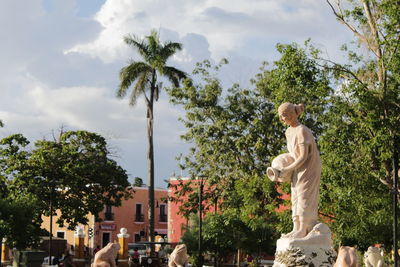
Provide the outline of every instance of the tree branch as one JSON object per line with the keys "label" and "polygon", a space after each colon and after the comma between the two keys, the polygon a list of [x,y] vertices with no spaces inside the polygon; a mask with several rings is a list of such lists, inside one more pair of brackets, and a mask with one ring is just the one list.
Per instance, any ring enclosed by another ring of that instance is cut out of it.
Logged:
{"label": "tree branch", "polygon": [[332,11],[336,17],[339,21],[339,22],[343,24],[347,27],[357,36],[364,41],[366,41],[366,37],[361,34],[357,31],[355,27],[350,24],[344,19],[344,15],[343,14],[339,14],[334,7],[330,2],[331,1],[327,0],[326,1],[330,7],[331,7]]}
{"label": "tree branch", "polygon": [[316,63],[317,65],[321,67],[325,67],[332,70],[338,70],[346,73],[350,75],[351,76],[362,85],[365,87],[367,87],[364,82],[359,79],[357,75],[350,70],[341,65],[334,62],[330,60],[326,59],[319,58],[319,60],[325,61],[331,64],[332,64],[332,68],[331,66],[322,65],[318,63]]}
{"label": "tree branch", "polygon": [[377,57],[378,61],[378,78],[382,85],[385,90],[386,85],[384,84],[386,83],[385,66],[383,61],[383,57],[382,50],[379,44],[380,42],[379,33],[376,26],[376,22],[372,14],[370,5],[364,0],[361,0],[364,8],[365,13],[367,18],[367,22],[370,28],[371,33],[374,43],[372,48],[369,44],[369,46]]}
{"label": "tree branch", "polygon": [[332,10],[332,11],[340,23],[341,23],[351,30],[360,40],[366,44],[371,51],[372,52],[377,56],[378,56],[373,48],[370,43],[367,37],[359,32],[357,30],[354,26],[349,23],[344,19],[344,15],[341,13],[339,14],[329,0],[326,0],[326,1]]}

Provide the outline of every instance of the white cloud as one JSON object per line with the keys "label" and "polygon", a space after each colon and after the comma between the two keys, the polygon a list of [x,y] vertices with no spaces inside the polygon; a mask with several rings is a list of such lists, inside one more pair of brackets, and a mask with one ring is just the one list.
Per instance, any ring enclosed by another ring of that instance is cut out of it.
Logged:
{"label": "white cloud", "polygon": [[[338,30],[341,26],[331,27],[335,21],[333,17],[328,15],[330,11],[325,2],[319,1],[304,0],[295,2],[288,0],[278,1],[270,0],[266,1],[252,0],[190,1],[176,0],[173,5],[168,1],[155,0],[147,1],[134,0],[118,1],[108,0],[94,18],[104,27],[96,40],[88,43],[82,43],[71,48],[66,52],[78,52],[101,58],[104,62],[108,62],[127,57],[130,53],[121,37],[129,33],[134,33],[139,36],[143,36],[149,33],[151,29],[164,29],[178,33],[172,40],[182,42],[190,34],[195,34],[203,37],[208,44],[213,58],[217,60],[221,57],[228,56],[230,52],[239,50],[246,45],[246,40],[251,39],[268,40],[274,44],[280,41],[298,41],[302,42],[309,37],[316,37],[316,41],[331,39],[337,44],[337,40],[330,33]],[[199,59],[183,50],[181,56],[176,60],[194,60]],[[258,43],[253,43],[253,49],[260,52],[263,48]]]}
{"label": "white cloud", "polygon": [[[15,131],[23,131],[26,127],[27,121],[32,125],[37,125],[32,129],[56,129],[62,125],[72,129],[83,129],[100,133],[113,138],[120,139],[132,139],[140,142],[145,137],[146,117],[146,107],[143,99],[139,100],[135,107],[129,107],[127,99],[120,100],[114,97],[110,98],[108,94],[109,89],[105,88],[87,87],[83,86],[79,87],[48,88],[47,86],[30,77],[25,80],[29,86],[23,87],[19,92],[20,97],[16,102],[13,98],[13,91],[3,91],[3,103],[7,102],[12,103],[12,107],[9,107],[1,113],[2,118],[6,123],[5,131],[9,126]],[[168,127],[176,122],[178,117],[182,115],[181,111],[168,103],[167,99],[162,98],[155,105],[156,118],[158,123],[156,127],[160,139],[177,142],[179,127]]]}

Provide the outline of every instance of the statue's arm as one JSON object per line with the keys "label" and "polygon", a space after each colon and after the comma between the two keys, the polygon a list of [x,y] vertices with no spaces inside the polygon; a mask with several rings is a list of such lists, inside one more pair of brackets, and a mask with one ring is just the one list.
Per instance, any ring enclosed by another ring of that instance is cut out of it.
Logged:
{"label": "statue's arm", "polygon": [[281,174],[280,176],[284,176],[286,172],[287,173],[290,172],[300,167],[304,164],[307,159],[309,150],[309,146],[307,144],[303,143],[298,145],[299,149],[299,157],[295,159],[295,160],[293,163],[286,167],[282,168],[282,170],[280,170]]}

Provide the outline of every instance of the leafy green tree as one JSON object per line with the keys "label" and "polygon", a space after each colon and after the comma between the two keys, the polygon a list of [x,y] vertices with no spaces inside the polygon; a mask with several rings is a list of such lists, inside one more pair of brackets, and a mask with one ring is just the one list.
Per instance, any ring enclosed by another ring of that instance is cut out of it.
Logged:
{"label": "leafy green tree", "polygon": [[[349,61],[345,64],[339,64],[322,58],[321,53],[306,42],[305,50],[294,44],[276,46],[282,57],[271,65],[265,64],[253,81],[254,90],[243,89],[236,85],[229,89],[223,89],[216,75],[211,74],[209,61],[199,65],[194,74],[201,76],[199,84],[188,81],[182,89],[171,90],[172,101],[183,106],[187,112],[184,122],[189,131],[182,137],[195,145],[183,164],[195,179],[200,173],[220,197],[219,212],[229,212],[236,208],[241,213],[240,218],[254,228],[263,220],[272,221],[278,232],[288,231],[289,212],[275,212],[278,205],[289,203],[277,198],[280,194],[273,185],[265,181],[265,169],[270,163],[272,158],[285,150],[283,136],[284,128],[278,121],[275,110],[281,102],[306,103],[306,114],[300,120],[312,130],[318,142],[323,162],[320,209],[321,220],[330,224],[337,244],[358,245],[362,250],[373,243],[382,243],[390,247],[391,237],[390,206],[393,170],[392,161],[393,150],[399,147],[394,141],[398,137],[400,129],[399,90],[399,33],[398,3],[392,0],[378,1],[347,1],[344,6],[335,6],[328,1],[338,20],[352,30],[358,38],[353,51],[344,46],[349,55]],[[186,211],[196,211],[196,197],[188,199],[193,201],[191,207],[187,204]],[[281,190],[289,192],[284,185]],[[186,190],[189,195],[196,193]]]}
{"label": "leafy green tree", "polygon": [[137,37],[132,35],[127,35],[124,39],[125,42],[138,52],[144,61],[137,61],[131,60],[128,65],[122,68],[120,72],[120,83],[117,92],[117,97],[122,98],[126,96],[130,87],[133,86],[130,96],[130,105],[134,105],[140,95],[144,95],[147,108],[147,124],[148,146],[148,152],[147,156],[148,162],[149,207],[149,213],[150,233],[151,241],[154,241],[154,159],[153,136],[154,113],[153,110],[154,101],[158,100],[162,84],[159,80],[159,77],[162,76],[169,80],[174,86],[178,87],[181,79],[186,78],[186,74],[182,71],[167,65],[167,60],[178,51],[182,49],[181,43],[171,42],[161,43],[158,35],[156,31],[152,31],[150,35],[141,40]]}
{"label": "leafy green tree", "polygon": [[[5,239],[5,245],[18,249],[22,249],[28,247],[37,247],[41,231],[40,227],[42,222],[41,215],[41,210],[38,208],[37,201],[34,196],[23,194],[23,196],[20,191],[13,196],[4,197],[0,198],[0,245],[2,245]],[[0,250],[0,266],[1,264],[2,252]]]}
{"label": "leafy green tree", "polygon": [[137,187],[141,187],[143,184],[143,179],[139,177],[135,177],[134,179],[134,183],[133,185]]}
{"label": "leafy green tree", "polygon": [[363,249],[374,243],[383,243],[390,249],[391,235],[390,192],[393,187],[393,168],[392,161],[393,151],[400,146],[394,142],[400,134],[400,116],[399,61],[400,55],[399,51],[400,25],[398,16],[399,8],[398,1],[387,0],[381,1],[346,1],[346,3],[327,1],[338,21],[355,34],[354,46],[344,45],[342,49],[348,53],[349,59],[345,65],[322,59],[321,63],[335,75],[333,81],[338,86],[331,100],[331,107],[326,116],[327,130],[322,137],[320,143],[323,154],[324,165],[323,176],[326,180],[326,190],[322,190],[323,211],[335,215],[331,223],[339,244],[357,245]]}
{"label": "leafy green tree", "polygon": [[185,231],[181,238],[181,242],[185,244],[187,248],[187,252],[190,256],[189,261],[191,264],[195,264],[197,260],[198,256],[198,249],[199,227],[198,220],[199,219],[194,216],[192,216],[191,223],[192,221],[191,225],[187,225],[185,229]]}
{"label": "leafy green tree", "polygon": [[[279,124],[273,120],[274,116],[271,111],[274,107],[260,95],[253,91],[242,89],[235,85],[229,89],[227,96],[222,95],[223,89],[214,71],[218,71],[220,65],[214,70],[210,62],[199,63],[193,74],[197,76],[199,81],[197,85],[190,81],[185,81],[182,88],[172,88],[170,92],[173,103],[182,105],[187,112],[185,119],[182,119],[189,131],[182,137],[185,141],[192,142],[194,146],[184,161],[184,166],[195,179],[201,174],[207,181],[207,187],[212,193],[204,196],[205,202],[212,204],[217,201],[219,210],[236,209],[242,212],[242,218],[250,224],[272,216],[274,210],[281,202],[273,184],[264,178],[264,173],[268,161],[282,146],[273,142],[267,137],[270,130],[274,132],[274,128],[264,128],[268,124]],[[252,194],[246,195],[247,191],[238,191],[239,183],[251,185]],[[188,191],[188,200],[194,200],[193,207],[198,203],[196,193]],[[180,190],[178,194],[184,194],[186,190]],[[190,202],[187,202],[185,207],[189,208]],[[259,201],[266,205],[260,205],[256,202]],[[212,196],[218,196],[217,200]],[[278,132],[278,136],[283,137]]]}
{"label": "leafy green tree", "polygon": [[[313,48],[308,41],[305,41],[306,48],[303,48],[296,44],[276,44],[277,51],[281,54],[280,59],[274,62],[272,68],[268,68],[268,64],[264,65],[260,73],[256,75],[255,83],[256,85],[256,90],[260,91],[268,101],[272,102],[276,110],[283,102],[300,103],[306,104],[306,112],[305,116],[301,117],[301,122],[311,129],[317,139],[326,127],[324,124],[324,112],[328,109],[331,95],[333,91],[330,85],[330,73],[318,65],[318,61],[313,58],[310,54],[318,54],[318,51]],[[279,130],[284,129],[281,126]]]}
{"label": "leafy green tree", "polygon": [[275,251],[275,240],[269,237],[274,234],[272,229],[269,227],[268,223],[263,224],[258,224],[256,228],[250,228],[238,215],[240,214],[228,213],[216,213],[207,215],[205,219],[204,235],[205,241],[205,247],[216,256],[217,259],[223,259],[224,255],[234,252],[238,249],[245,253],[254,254],[268,253],[272,255]]}
{"label": "leafy green tree", "polygon": [[41,216],[41,209],[38,208],[38,202],[34,195],[27,194],[22,195],[21,191],[11,195],[6,198],[0,198],[0,240],[5,239],[8,246],[19,250],[28,247],[33,247],[37,246],[41,229],[40,229],[42,221]]}
{"label": "leafy green tree", "polygon": [[[131,197],[131,192],[126,189],[129,185],[126,173],[110,156],[105,139],[97,134],[85,131],[69,131],[61,133],[58,140],[42,140],[36,141],[33,147],[29,147],[29,142],[26,138],[19,134],[9,136],[0,140],[0,173],[4,178],[3,182],[7,185],[4,193],[11,194],[20,191],[26,192],[27,196],[36,196],[38,207],[43,215],[49,216],[50,212],[48,208],[50,196],[52,194],[54,210],[60,210],[61,214],[57,222],[62,226],[66,223],[69,228],[73,229],[78,224],[86,224],[88,220],[87,215],[90,213],[96,215],[102,211],[105,205],[121,205],[121,199]],[[56,190],[52,190],[53,182]]]}
{"label": "leafy green tree", "polygon": [[[278,192],[276,185],[268,180],[265,175],[266,170],[273,158],[285,150],[284,127],[279,121],[276,110],[281,103],[288,101],[296,103],[306,103],[310,112],[305,119],[305,124],[319,134],[325,129],[319,119],[326,109],[329,95],[332,91],[329,85],[328,74],[316,65],[316,61],[308,57],[305,50],[296,45],[277,45],[278,50],[282,55],[280,60],[274,62],[273,68],[267,69],[268,65],[264,65],[261,72],[253,81],[254,89],[243,89],[237,84],[224,91],[215,73],[222,65],[216,66],[215,71],[209,61],[198,64],[193,74],[199,76],[199,85],[187,80],[183,87],[170,90],[172,102],[182,105],[187,112],[183,121],[188,130],[183,139],[196,145],[185,159],[184,167],[195,177],[201,173],[206,178],[208,184],[219,198],[219,206],[222,211],[239,210],[241,220],[254,229],[268,221],[271,227],[280,231],[288,231],[290,226],[289,222],[290,214],[289,210],[278,214],[275,211],[283,204],[289,205],[280,197],[282,192]],[[288,192],[288,186],[282,186],[283,192]],[[183,194],[186,190],[180,190],[178,194]],[[277,233],[270,237],[277,238]],[[188,191],[189,199],[192,192]],[[216,200],[210,198],[211,203]],[[194,201],[192,207],[197,206]]]}
{"label": "leafy green tree", "polygon": [[351,122],[359,138],[358,147],[363,150],[364,160],[369,162],[371,174],[379,181],[391,188],[393,184],[392,151],[399,144],[394,144],[394,140],[400,136],[400,107],[399,103],[400,97],[399,81],[400,73],[399,61],[400,57],[399,45],[400,31],[399,33],[400,23],[398,16],[399,6],[398,1],[388,0],[357,1],[348,1],[348,5],[344,6],[339,2],[335,4],[327,1],[338,21],[347,27],[355,36],[358,44],[352,51],[346,44],[343,49],[349,53],[349,63],[345,65],[327,61],[330,68],[334,70],[339,87],[338,102],[338,107],[343,108],[345,118]]}
{"label": "leafy green tree", "polygon": [[[237,240],[234,235],[238,233],[233,230],[243,224],[241,221],[235,221],[240,223],[233,228],[232,221],[218,214],[210,214],[212,215],[207,215],[202,224],[202,237],[203,251],[213,255],[217,260],[216,262],[218,267],[223,262],[224,256],[236,251],[235,241]],[[182,242],[188,247],[188,253],[193,259],[197,259],[198,255],[199,227],[199,221],[198,216],[191,216],[190,221],[191,222],[188,226],[182,238]]]}
{"label": "leafy green tree", "polygon": [[[39,236],[41,232],[42,214],[42,209],[40,209],[40,204],[36,196],[27,191],[26,188],[21,188],[6,178],[8,175],[4,172],[5,168],[4,161],[0,161],[0,167],[2,171],[0,171],[0,243],[2,243],[5,238],[5,244],[10,247],[20,249],[28,247],[34,247],[38,246]],[[0,151],[0,156],[2,159],[5,155],[4,151]]]}
{"label": "leafy green tree", "polygon": [[[256,229],[252,229],[241,220],[237,213],[210,213],[205,216],[202,229],[202,234],[204,251],[212,255],[217,259],[216,266],[221,266],[224,260],[226,255],[230,255],[239,249],[246,253],[259,254],[266,252],[272,254],[274,253],[275,247],[270,238],[271,230],[268,226],[265,228],[261,226]],[[198,216],[191,215],[190,220],[191,222],[187,228],[182,238],[182,242],[186,244],[188,249],[188,253],[197,259],[198,253],[199,223]]]}

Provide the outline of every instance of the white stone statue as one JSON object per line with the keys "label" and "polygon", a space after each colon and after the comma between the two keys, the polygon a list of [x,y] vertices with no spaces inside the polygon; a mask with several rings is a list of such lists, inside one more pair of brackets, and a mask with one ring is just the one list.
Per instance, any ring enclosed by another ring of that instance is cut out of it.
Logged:
{"label": "white stone statue", "polygon": [[346,246],[342,246],[340,247],[339,247],[337,259],[335,263],[334,267],[359,267],[357,256],[357,252],[355,248],[353,247]]}
{"label": "white stone statue", "polygon": [[[273,161],[272,167],[267,169],[267,174],[270,179],[274,181],[291,181],[291,194],[292,210],[293,230],[289,233],[282,236],[288,238],[304,238],[313,228],[317,223],[317,218],[321,167],[321,163],[318,149],[311,130],[298,121],[298,117],[304,110],[304,105],[298,105],[290,103],[283,103],[278,109],[280,121],[289,126],[285,132],[289,154],[284,154],[279,157]],[[280,161],[274,163],[275,160]]]}
{"label": "white stone statue", "polygon": [[177,245],[171,254],[169,258],[169,261],[168,266],[171,267],[182,267],[186,265],[187,265],[188,261],[187,249],[185,244],[179,244],[181,245]]}
{"label": "white stone statue", "polygon": [[379,248],[370,246],[367,251],[364,255],[364,263],[366,267],[384,267],[388,266],[384,263],[384,259]]}
{"label": "white stone statue", "polygon": [[298,117],[304,110],[304,105],[298,105],[290,103],[283,103],[278,109],[279,117],[282,122],[289,126],[285,132],[287,143],[288,153],[283,154],[274,159],[270,168],[267,169],[267,175],[272,181],[281,182],[291,182],[291,194],[292,210],[293,230],[289,233],[281,236],[277,243],[277,249],[275,255],[274,267],[303,266],[331,266],[335,263],[336,257],[336,253],[332,247],[332,241],[331,232],[328,226],[323,223],[318,223],[318,206],[321,168],[321,164],[319,152],[311,130],[298,121]]}
{"label": "white stone statue", "polygon": [[116,262],[116,260],[120,246],[118,243],[108,243],[107,245],[100,250],[95,254],[93,263],[92,263],[91,267],[117,267]]}

